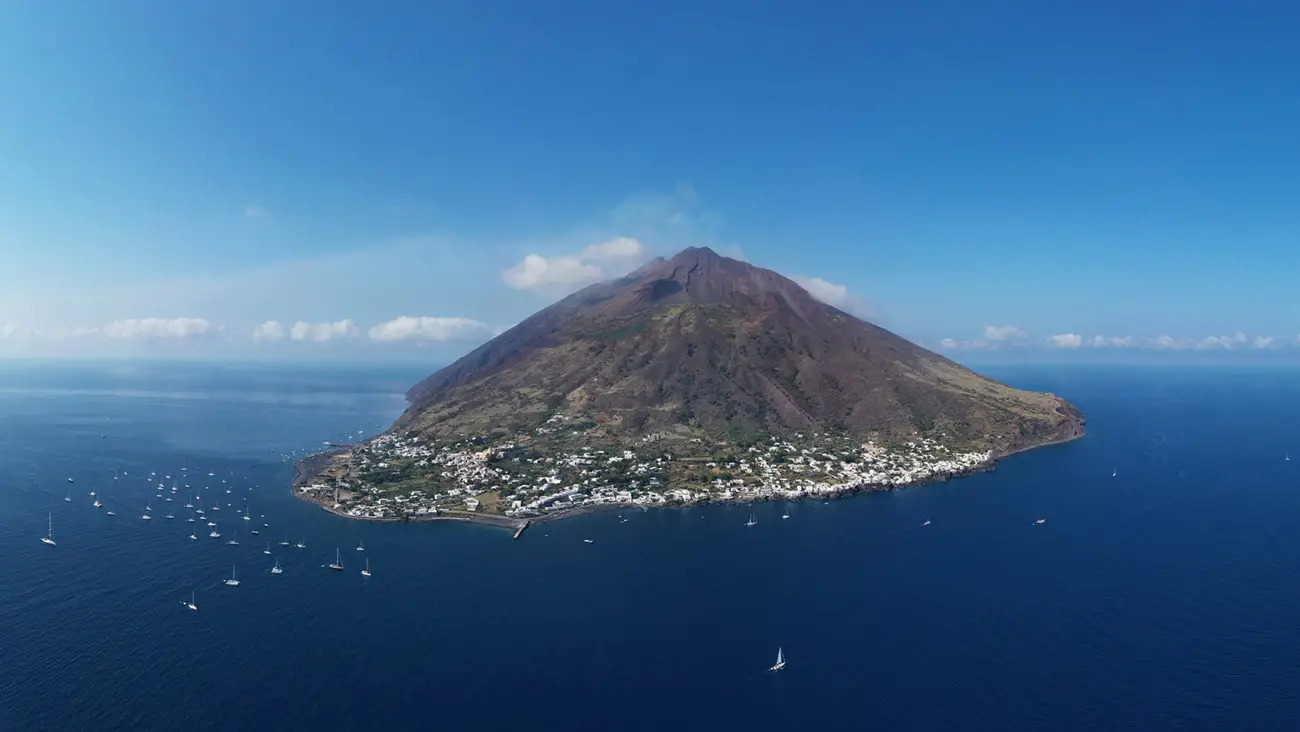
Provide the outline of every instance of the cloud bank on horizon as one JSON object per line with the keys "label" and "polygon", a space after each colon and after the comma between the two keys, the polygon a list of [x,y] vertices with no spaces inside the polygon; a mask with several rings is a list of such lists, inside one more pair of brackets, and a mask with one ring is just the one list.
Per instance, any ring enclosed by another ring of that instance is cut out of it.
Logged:
{"label": "cloud bank on horizon", "polygon": [[[1196,338],[1177,338],[1165,335],[1147,337],[1095,335],[1088,337],[1078,333],[1060,333],[1047,336],[1041,343],[1048,348],[1058,350],[1101,349],[1144,349],[1162,351],[1208,351],[1271,350],[1300,345],[1300,335],[1289,337],[1262,335],[1250,337],[1239,330],[1230,335],[1207,336]],[[970,340],[943,338],[938,344],[941,349],[950,351],[971,350],[995,350],[1007,348],[1025,348],[1033,345],[1026,332],[1016,326],[984,326],[984,337]]]}

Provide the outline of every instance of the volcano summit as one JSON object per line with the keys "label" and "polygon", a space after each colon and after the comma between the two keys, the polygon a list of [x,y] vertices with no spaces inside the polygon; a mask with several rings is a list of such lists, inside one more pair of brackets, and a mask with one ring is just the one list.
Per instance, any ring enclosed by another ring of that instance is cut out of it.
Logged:
{"label": "volcano summit", "polygon": [[551,514],[577,505],[612,503],[664,504],[723,499],[793,498],[919,483],[979,469],[1010,453],[1081,436],[1084,422],[1079,410],[1057,396],[1010,388],[824,303],[784,276],[701,248],[690,248],[669,259],[658,259],[620,279],[594,285],[552,304],[410,389],[410,406],[389,432],[330,458],[322,468],[305,471],[297,492],[351,516],[396,518],[462,511],[523,517]]}

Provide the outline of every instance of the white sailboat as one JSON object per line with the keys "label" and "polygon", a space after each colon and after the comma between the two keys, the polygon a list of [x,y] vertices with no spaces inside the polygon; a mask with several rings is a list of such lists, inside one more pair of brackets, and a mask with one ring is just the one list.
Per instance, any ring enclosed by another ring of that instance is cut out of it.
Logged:
{"label": "white sailboat", "polygon": [[341,571],[345,569],[341,562],[341,555],[338,549],[336,547],[336,561],[328,566],[331,570]]}
{"label": "white sailboat", "polygon": [[191,540],[197,540],[197,538],[196,534],[192,531],[188,538]]}
{"label": "white sailboat", "polygon": [[283,571],[277,557],[275,564],[271,570],[271,574],[282,574]]}
{"label": "white sailboat", "polygon": [[52,511],[48,517],[49,524],[46,536],[41,538],[42,542],[49,545],[56,545],[56,544],[52,537]]}
{"label": "white sailboat", "polygon": [[213,528],[209,535],[212,538],[219,538],[220,534],[217,528]]}
{"label": "white sailboat", "polygon": [[1117,468],[1115,468],[1112,473],[1112,477],[1117,477]]}
{"label": "white sailboat", "polygon": [[283,540],[278,544],[281,546],[291,546],[291,544],[288,539],[287,537],[287,533],[286,532],[284,540]]}
{"label": "white sailboat", "polygon": [[748,520],[745,525],[748,526],[753,526],[758,523],[753,513],[751,513]]}
{"label": "white sailboat", "polygon": [[149,513],[151,511],[151,507],[147,505],[145,509],[145,513],[142,514],[141,519],[144,520],[151,520]]}
{"label": "white sailboat", "polygon": [[367,557],[366,562],[366,567],[361,571],[361,575],[367,577],[371,577],[371,572],[369,566],[369,561]]}
{"label": "white sailboat", "polygon": [[69,494],[65,496],[65,502],[71,502],[70,494]]}
{"label": "white sailboat", "polygon": [[231,539],[226,544],[233,546],[238,546],[239,542],[237,536],[237,529],[236,529]]}
{"label": "white sailboat", "polygon": [[299,542],[295,543],[295,547],[298,548],[302,549],[306,547],[304,540],[300,538]]}
{"label": "white sailboat", "polygon": [[359,543],[357,547],[356,546],[356,551],[364,551],[364,547],[363,542],[359,541]]}
{"label": "white sailboat", "polygon": [[195,598],[195,594],[193,590],[192,593],[191,600],[187,603],[183,600],[182,602],[188,609],[196,611],[197,609]]}
{"label": "white sailboat", "polygon": [[263,553],[266,555],[270,555],[272,554],[270,541],[269,543],[268,541],[266,548]]}
{"label": "white sailboat", "polygon": [[779,648],[776,661],[772,667],[768,670],[772,672],[777,672],[781,670],[787,665],[783,653],[783,648]]}
{"label": "white sailboat", "polygon": [[234,565],[232,567],[232,577],[228,579],[224,580],[224,584],[230,586],[237,586],[241,583],[237,578]]}
{"label": "white sailboat", "polygon": [[107,516],[116,516],[116,515],[115,511],[109,510],[105,512],[106,517]]}
{"label": "white sailboat", "polygon": [[102,506],[103,505],[100,500],[97,498],[96,499],[92,504],[94,507],[98,508]]}

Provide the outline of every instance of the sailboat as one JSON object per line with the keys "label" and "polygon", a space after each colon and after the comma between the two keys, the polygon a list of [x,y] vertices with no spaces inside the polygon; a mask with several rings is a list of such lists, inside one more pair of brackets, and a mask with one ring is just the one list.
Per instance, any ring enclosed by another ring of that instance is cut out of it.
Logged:
{"label": "sailboat", "polygon": [[220,534],[217,528],[213,528],[209,535],[212,538],[219,538]]}
{"label": "sailboat", "polygon": [[237,529],[236,529],[231,539],[227,543],[228,545],[235,546],[240,545],[237,536]]}
{"label": "sailboat", "polygon": [[47,534],[46,536],[41,538],[42,542],[49,545],[56,545],[56,544],[52,537],[52,511],[48,517],[49,522]]}
{"label": "sailboat", "polygon": [[272,554],[270,541],[269,543],[268,541],[266,548],[263,553],[266,555],[270,555]]}
{"label": "sailboat", "polygon": [[196,534],[192,531],[188,538],[191,540],[197,540],[197,538]]}
{"label": "sailboat", "polygon": [[282,574],[283,571],[277,557],[274,567],[270,570],[272,574]]}
{"label": "sailboat", "polygon": [[366,567],[361,571],[361,575],[367,577],[371,577],[371,572],[369,566],[369,561],[367,557],[366,563]]}
{"label": "sailboat", "polygon": [[748,520],[745,525],[750,526],[756,525],[758,523],[753,513],[751,513]]}
{"label": "sailboat", "polygon": [[278,544],[281,546],[290,546],[291,544],[288,539],[287,537],[287,533],[286,532],[284,540],[283,540]]}
{"label": "sailboat", "polygon": [[768,670],[772,672],[777,672],[785,668],[786,662],[783,653],[783,648],[779,648],[776,661],[772,667]]}
{"label": "sailboat", "polygon": [[237,578],[234,565],[232,567],[232,577],[228,579],[224,580],[224,584],[230,586],[237,586],[241,583]]}
{"label": "sailboat", "polygon": [[106,517],[107,516],[116,516],[116,515],[115,511],[109,510],[105,512]]}
{"label": "sailboat", "polygon": [[70,494],[69,494],[65,496],[65,502],[71,502]]}
{"label": "sailboat", "polygon": [[92,504],[94,507],[98,508],[102,506],[103,505],[100,500],[97,498],[96,499]]}
{"label": "sailboat", "polygon": [[299,542],[295,543],[296,548],[300,548],[301,549],[306,547],[304,540],[300,538]]}
{"label": "sailboat", "polygon": [[187,604],[184,600],[182,602],[188,609],[196,611],[197,609],[195,598],[195,594],[193,590],[192,593],[191,599]]}
{"label": "sailboat", "polygon": [[338,549],[336,547],[336,561],[328,566],[331,570],[342,571],[344,567],[341,562],[341,555]]}
{"label": "sailboat", "polygon": [[1116,477],[1117,475],[1117,469],[1118,468],[1114,469],[1113,468],[1112,477]]}
{"label": "sailboat", "polygon": [[142,520],[151,520],[151,516],[149,515],[149,511],[151,511],[151,507],[147,505],[145,509],[145,513],[141,517]]}
{"label": "sailboat", "polygon": [[114,480],[118,480],[119,478],[118,472],[116,468],[114,470]]}
{"label": "sailboat", "polygon": [[364,547],[363,542],[359,541],[359,543],[357,547],[356,546],[356,551],[364,551]]}

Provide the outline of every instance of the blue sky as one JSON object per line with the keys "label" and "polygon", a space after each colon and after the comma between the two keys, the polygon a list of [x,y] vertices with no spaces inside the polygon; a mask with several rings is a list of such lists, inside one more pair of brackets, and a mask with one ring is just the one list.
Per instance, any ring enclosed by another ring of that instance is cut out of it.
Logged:
{"label": "blue sky", "polygon": [[618,275],[644,257],[702,243],[801,278],[820,296],[931,347],[963,355],[996,352],[1086,358],[1096,352],[1300,350],[1300,308],[1293,286],[1300,268],[1300,93],[1299,7],[1282,2],[952,2],[805,4],[789,2],[547,3],[468,2],[24,2],[7,8],[0,46],[0,355],[196,355],[449,359],[592,277]]}

